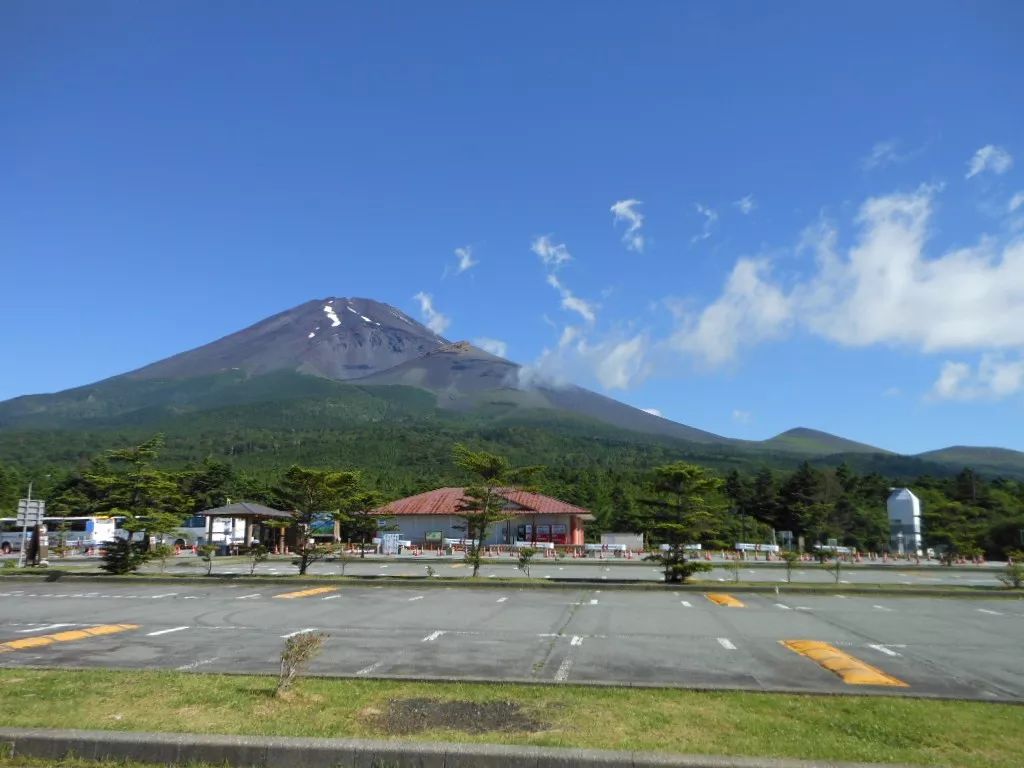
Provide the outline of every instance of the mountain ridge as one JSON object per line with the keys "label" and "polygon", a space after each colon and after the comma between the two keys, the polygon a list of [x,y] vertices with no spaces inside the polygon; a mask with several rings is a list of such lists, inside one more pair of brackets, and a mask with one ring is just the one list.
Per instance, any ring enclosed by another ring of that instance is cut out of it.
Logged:
{"label": "mountain ridge", "polygon": [[[899,457],[891,451],[807,427],[796,427],[759,442],[722,436],[643,411],[577,385],[521,384],[518,364],[462,341],[452,342],[392,306],[372,299],[330,296],[305,302],[213,341],[102,381],[50,394],[27,395],[0,402],[0,431],[30,428],[57,429],[153,419],[229,406],[323,398],[341,398],[352,408],[378,409],[375,399],[416,400],[415,418],[426,418],[426,408],[505,419],[516,413],[548,413],[553,424],[562,413],[653,437],[666,437],[692,444],[743,452],[769,452],[823,461],[832,456]],[[909,457],[935,465],[978,464],[994,471],[1024,472],[1024,453],[1003,448],[948,446]],[[337,387],[346,384],[371,396],[366,402],[350,390]]]}

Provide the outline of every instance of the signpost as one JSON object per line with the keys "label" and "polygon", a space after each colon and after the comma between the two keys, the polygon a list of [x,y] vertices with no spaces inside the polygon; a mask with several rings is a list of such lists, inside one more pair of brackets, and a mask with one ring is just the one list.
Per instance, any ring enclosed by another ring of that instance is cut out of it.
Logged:
{"label": "signpost", "polygon": [[27,532],[29,526],[35,527],[41,525],[45,511],[45,501],[31,499],[32,485],[30,482],[28,489],[27,498],[18,500],[16,523],[22,525],[22,538],[18,564],[18,568],[25,567],[27,551]]}

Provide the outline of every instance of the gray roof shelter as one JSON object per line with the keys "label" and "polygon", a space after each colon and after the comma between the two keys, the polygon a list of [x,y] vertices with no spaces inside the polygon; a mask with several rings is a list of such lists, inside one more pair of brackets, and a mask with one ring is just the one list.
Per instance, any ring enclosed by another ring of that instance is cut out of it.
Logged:
{"label": "gray roof shelter", "polygon": [[262,518],[292,520],[293,516],[291,513],[271,508],[255,502],[236,502],[221,507],[200,511],[195,515],[210,517],[252,518]]}

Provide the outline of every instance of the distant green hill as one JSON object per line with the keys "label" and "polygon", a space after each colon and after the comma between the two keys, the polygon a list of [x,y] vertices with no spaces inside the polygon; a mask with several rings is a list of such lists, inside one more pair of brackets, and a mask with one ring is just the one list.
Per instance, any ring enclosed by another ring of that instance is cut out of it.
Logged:
{"label": "distant green hill", "polygon": [[777,450],[812,456],[823,456],[840,453],[891,453],[886,450],[813,429],[800,427],[789,430],[761,443],[764,447],[769,447]]}

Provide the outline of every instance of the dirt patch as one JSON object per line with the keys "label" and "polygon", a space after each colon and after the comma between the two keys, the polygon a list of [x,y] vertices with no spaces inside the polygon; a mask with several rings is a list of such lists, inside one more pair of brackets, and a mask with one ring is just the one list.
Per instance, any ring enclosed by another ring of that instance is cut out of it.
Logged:
{"label": "dirt patch", "polygon": [[471,733],[502,732],[537,732],[545,729],[545,725],[535,720],[522,711],[518,703],[507,701],[479,702],[452,700],[438,700],[423,698],[390,700],[387,712],[376,714],[369,718],[374,724],[392,734],[410,734],[424,731],[448,729]]}

